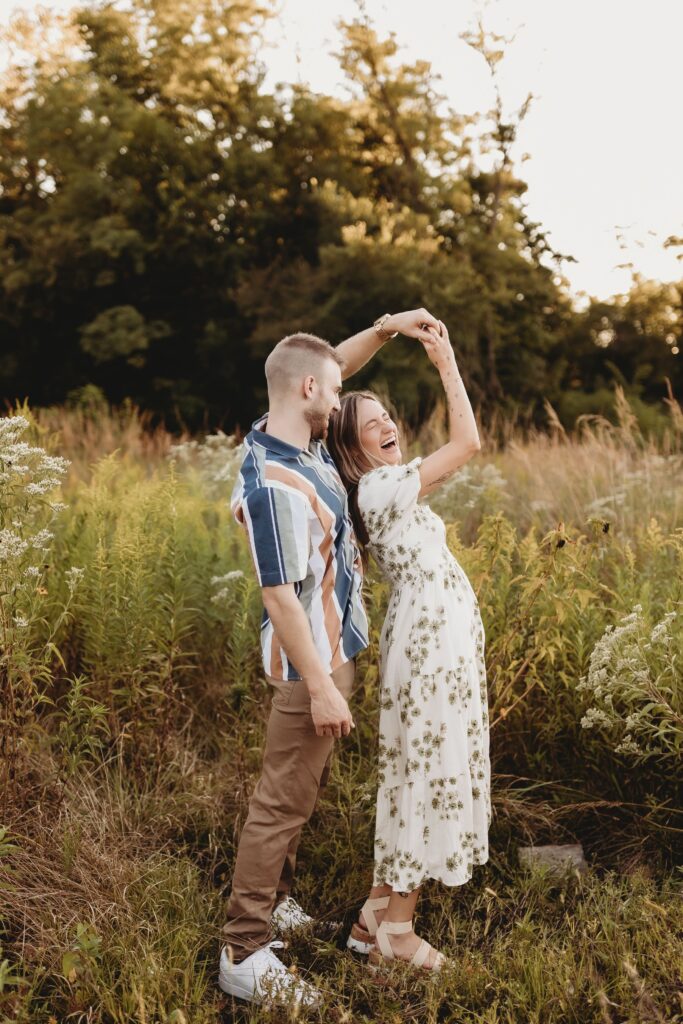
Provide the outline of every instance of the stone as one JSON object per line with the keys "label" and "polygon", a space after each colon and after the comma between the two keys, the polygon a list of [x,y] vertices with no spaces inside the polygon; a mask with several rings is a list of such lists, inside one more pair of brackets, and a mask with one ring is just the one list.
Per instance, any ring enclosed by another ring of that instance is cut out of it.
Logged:
{"label": "stone", "polygon": [[518,851],[520,863],[528,867],[535,865],[545,866],[550,874],[562,877],[567,871],[576,870],[581,873],[585,873],[588,869],[588,865],[585,859],[582,844],[567,844],[565,845],[552,845],[520,847]]}

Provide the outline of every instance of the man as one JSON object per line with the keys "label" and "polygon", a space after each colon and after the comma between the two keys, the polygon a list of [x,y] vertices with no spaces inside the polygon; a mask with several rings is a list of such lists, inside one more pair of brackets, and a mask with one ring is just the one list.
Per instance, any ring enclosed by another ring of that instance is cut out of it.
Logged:
{"label": "man", "polygon": [[367,624],[361,598],[361,565],[349,516],[345,490],[324,443],[331,412],[338,410],[342,382],[363,366],[389,338],[399,333],[415,338],[429,337],[422,325],[438,327],[438,322],[424,309],[380,317],[373,326],[335,347],[305,332],[288,336],[276,345],[265,364],[269,401],[268,415],[255,423],[245,442],[245,452],[231,502],[236,518],[245,528],[265,604],[261,638],[265,674],[273,690],[261,776],[252,795],[237,854],[220,961],[219,986],[227,993],[256,1003],[270,999],[314,1005],[319,998],[313,987],[291,974],[272,950],[283,944],[272,941],[272,926],[282,930],[311,920],[289,896],[301,830],[313,812],[321,787],[326,783],[335,739],[348,735],[355,724],[347,702],[353,684],[355,656],[367,645]]}

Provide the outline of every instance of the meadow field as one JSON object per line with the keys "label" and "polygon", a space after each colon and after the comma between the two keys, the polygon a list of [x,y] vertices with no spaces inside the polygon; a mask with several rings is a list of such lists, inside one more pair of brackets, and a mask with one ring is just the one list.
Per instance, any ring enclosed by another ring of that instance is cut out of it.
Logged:
{"label": "meadow field", "polygon": [[[436,980],[399,970],[379,984],[344,947],[346,933],[371,880],[377,722],[377,647],[387,589],[372,567],[364,588],[372,624],[371,645],[360,659],[352,705],[357,729],[339,747],[329,785],[302,842],[296,898],[319,921],[313,933],[294,938],[283,955],[324,989],[324,1007],[310,1018],[336,1022],[542,1024],[683,1021],[682,869],[683,715],[683,414],[671,396],[661,430],[647,433],[618,387],[613,420],[586,415],[568,433],[548,406],[547,430],[483,430],[483,451],[431,500],[448,525],[449,544],[474,584],[485,627],[490,710],[493,814],[489,860],[460,891],[426,887],[417,927],[454,957],[457,965]],[[0,420],[0,1020],[41,1024],[200,1024],[290,1019],[286,1012],[235,1006],[215,987],[221,932],[235,849],[258,768],[269,699],[257,645],[261,604],[245,541],[227,505],[240,452],[236,439],[219,433],[200,438],[170,436],[133,408],[82,410],[17,408]],[[557,877],[519,864],[519,846],[582,842],[590,869]],[[408,439],[409,456],[428,450],[442,437],[442,408]]]}

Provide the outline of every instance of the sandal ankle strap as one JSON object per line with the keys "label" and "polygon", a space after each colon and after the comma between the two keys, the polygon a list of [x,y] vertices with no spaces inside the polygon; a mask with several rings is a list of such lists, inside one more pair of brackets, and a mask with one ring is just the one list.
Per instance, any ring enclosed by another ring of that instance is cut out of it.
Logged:
{"label": "sandal ankle strap", "polygon": [[393,934],[399,934],[412,931],[412,921],[396,922],[387,922],[385,918],[381,923],[378,929],[375,937],[377,946],[380,952],[385,959],[392,960],[396,959],[394,952],[388,937]]}
{"label": "sandal ankle strap", "polygon": [[393,934],[397,934],[409,932],[413,930],[413,921],[394,922],[383,919],[380,926],[386,933]]}
{"label": "sandal ankle strap", "polygon": [[367,907],[372,910],[379,909],[384,909],[388,906],[390,898],[389,896],[368,898],[364,904],[364,908]]}
{"label": "sandal ankle strap", "polygon": [[362,914],[366,922],[366,928],[371,937],[374,937],[378,929],[378,925],[374,911],[386,909],[388,907],[390,896],[368,898],[361,909],[360,913]]}

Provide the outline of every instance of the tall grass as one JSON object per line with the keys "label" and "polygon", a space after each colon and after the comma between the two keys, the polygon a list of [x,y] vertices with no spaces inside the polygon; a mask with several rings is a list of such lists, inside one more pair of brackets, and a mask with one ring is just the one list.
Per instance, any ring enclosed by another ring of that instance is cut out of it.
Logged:
{"label": "tall grass", "polygon": [[[359,661],[353,704],[357,729],[340,748],[326,793],[301,846],[298,897],[323,923],[286,953],[317,974],[327,994],[323,1014],[336,1020],[591,1021],[672,1020],[683,1011],[680,935],[674,927],[680,907],[682,681],[683,489],[681,412],[672,400],[668,428],[646,438],[618,393],[616,423],[584,418],[569,435],[550,417],[548,434],[508,435],[504,447],[485,441],[483,454],[434,497],[452,545],[478,595],[486,630],[494,807],[490,861],[466,888],[448,892],[429,886],[421,909],[423,931],[457,954],[457,970],[438,985],[399,974],[380,987],[339,947],[371,876],[377,713],[377,644],[387,593],[373,569],[364,587],[372,624],[371,645]],[[37,573],[26,573],[34,547],[4,561],[2,691],[21,698],[4,706],[0,725],[12,766],[3,774],[4,830],[0,837],[0,1008],[8,1021],[216,1021],[225,1002],[215,989],[215,969],[234,852],[259,766],[268,699],[257,646],[261,605],[246,544],[226,506],[239,453],[232,439],[219,434],[200,441],[153,432],[134,409],[98,414],[95,422],[80,413],[24,410],[34,461],[2,491],[2,527],[27,540],[45,530]],[[592,866],[588,874],[558,880],[520,868],[515,851],[520,844],[582,840]],[[71,460],[61,467],[63,509],[49,496],[25,493],[42,463],[38,449]],[[417,453],[438,444],[443,427],[436,417],[407,444]],[[243,1011],[236,1019],[271,1020],[266,1011]]]}

